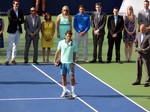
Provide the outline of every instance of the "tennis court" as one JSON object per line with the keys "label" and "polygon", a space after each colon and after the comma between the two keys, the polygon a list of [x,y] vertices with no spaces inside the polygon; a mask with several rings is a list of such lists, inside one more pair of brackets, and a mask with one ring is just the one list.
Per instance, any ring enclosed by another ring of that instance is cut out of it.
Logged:
{"label": "tennis court", "polygon": [[[76,92],[78,96],[77,98],[73,99],[69,97],[65,98],[60,97],[62,90],[61,81],[61,77],[59,73],[59,67],[56,67],[52,64],[41,64],[37,65],[31,64],[26,64],[18,63],[20,64],[7,66],[5,65],[1,65],[0,74],[1,74],[0,83],[1,92],[0,93],[0,112],[144,112],[148,111],[121,93],[110,86],[106,83],[99,79],[77,64],[75,72],[76,82]],[[68,93],[70,92],[69,77],[68,75]]]}

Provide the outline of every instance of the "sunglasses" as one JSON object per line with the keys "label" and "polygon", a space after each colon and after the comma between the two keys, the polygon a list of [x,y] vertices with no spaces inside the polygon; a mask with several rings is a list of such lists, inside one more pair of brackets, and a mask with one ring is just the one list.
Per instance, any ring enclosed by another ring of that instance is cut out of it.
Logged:
{"label": "sunglasses", "polygon": [[35,12],[35,10],[30,10],[31,12]]}
{"label": "sunglasses", "polygon": [[14,4],[14,5],[18,6],[20,4]]}
{"label": "sunglasses", "polygon": [[62,10],[67,12],[69,11],[67,10]]}

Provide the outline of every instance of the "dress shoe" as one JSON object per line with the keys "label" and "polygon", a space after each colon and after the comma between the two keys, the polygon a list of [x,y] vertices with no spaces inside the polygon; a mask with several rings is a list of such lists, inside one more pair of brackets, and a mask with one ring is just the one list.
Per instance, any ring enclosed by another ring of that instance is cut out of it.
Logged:
{"label": "dress shoe", "polygon": [[116,64],[117,63],[123,64],[122,63],[120,60],[116,60]]}
{"label": "dress shoe", "polygon": [[77,64],[78,60],[78,59],[76,59],[75,61]]}
{"label": "dress shoe", "polygon": [[89,62],[86,58],[84,61],[84,62],[88,63]]}
{"label": "dress shoe", "polygon": [[133,83],[131,84],[133,85],[140,85],[140,82],[135,82]]}
{"label": "dress shoe", "polygon": [[29,62],[26,60],[23,62],[26,64]]}
{"label": "dress shoe", "polygon": [[18,63],[14,60],[12,60],[11,63],[15,65]]}
{"label": "dress shoe", "polygon": [[144,84],[144,87],[148,87],[149,86],[149,82],[148,82]]}
{"label": "dress shoe", "polygon": [[107,60],[107,63],[111,63],[111,61],[109,60]]}
{"label": "dress shoe", "polygon": [[38,64],[40,64],[36,61],[33,61],[33,63]]}
{"label": "dress shoe", "polygon": [[116,60],[117,64],[118,63],[122,62],[120,60]]}
{"label": "dress shoe", "polygon": [[9,65],[9,61],[7,61],[6,60],[5,65]]}
{"label": "dress shoe", "polygon": [[95,63],[97,61],[93,59],[93,60],[89,62],[91,63]]}
{"label": "dress shoe", "polygon": [[101,60],[97,61],[100,63],[104,63],[105,62]]}

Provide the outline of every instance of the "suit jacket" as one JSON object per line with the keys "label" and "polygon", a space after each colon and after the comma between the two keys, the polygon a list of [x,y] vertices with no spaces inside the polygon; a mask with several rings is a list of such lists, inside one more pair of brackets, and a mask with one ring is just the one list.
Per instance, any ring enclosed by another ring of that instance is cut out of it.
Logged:
{"label": "suit jacket", "polygon": [[[18,17],[17,17],[15,12],[13,8],[9,9],[11,10],[8,10],[7,14],[9,22],[8,23],[8,27],[7,32],[10,33],[15,33],[17,29],[18,30],[21,32],[19,33],[22,33],[22,29],[21,24],[24,23],[24,17],[23,13],[19,8],[18,11]],[[19,25],[19,30],[18,28]]]}
{"label": "suit jacket", "polygon": [[103,35],[105,34],[105,26],[107,18],[105,13],[101,12],[100,14],[100,18],[98,18],[98,13],[96,11],[92,13],[91,18],[91,25],[93,29],[94,32],[95,30],[99,29],[100,34]]}
{"label": "suit jacket", "polygon": [[121,40],[122,36],[122,32],[124,25],[123,17],[118,15],[117,23],[115,27],[115,24],[114,15],[113,15],[109,17],[108,20],[107,26],[108,30],[108,38],[107,36],[108,39],[113,37],[111,36],[116,33],[117,33],[117,37],[115,38],[120,38]]}
{"label": "suit jacket", "polygon": [[26,33],[26,38],[31,38],[30,34],[32,33],[36,34],[37,38],[39,38],[39,32],[41,28],[41,20],[39,16],[35,16],[35,23],[33,27],[32,19],[31,15],[28,15],[25,20],[24,29],[25,27]]}
{"label": "suit jacket", "polygon": [[141,32],[139,32],[136,36],[136,38],[134,42],[135,46],[135,48],[140,48],[144,49],[144,52],[138,51],[138,56],[137,54],[138,57],[142,56],[144,58],[150,59],[149,56],[150,58],[150,35],[147,33],[146,33],[144,38],[142,42],[141,41]]}
{"label": "suit jacket", "polygon": [[142,23],[143,24],[147,27],[150,26],[150,9],[148,12],[148,16],[146,18],[146,14],[144,9],[142,10],[138,13],[138,21],[139,27]]}

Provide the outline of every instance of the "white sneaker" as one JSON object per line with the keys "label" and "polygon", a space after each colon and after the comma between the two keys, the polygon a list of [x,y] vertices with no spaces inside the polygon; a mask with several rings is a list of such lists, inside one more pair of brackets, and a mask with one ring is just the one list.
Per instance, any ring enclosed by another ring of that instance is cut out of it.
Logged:
{"label": "white sneaker", "polygon": [[75,62],[78,62],[78,59],[76,59]]}
{"label": "white sneaker", "polygon": [[87,59],[83,60],[87,63],[89,62]]}
{"label": "white sneaker", "polygon": [[67,92],[65,91],[63,91],[60,97],[66,97],[67,96]]}
{"label": "white sneaker", "polygon": [[78,96],[76,94],[73,90],[70,95],[72,95],[70,96],[74,98]]}

